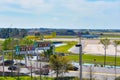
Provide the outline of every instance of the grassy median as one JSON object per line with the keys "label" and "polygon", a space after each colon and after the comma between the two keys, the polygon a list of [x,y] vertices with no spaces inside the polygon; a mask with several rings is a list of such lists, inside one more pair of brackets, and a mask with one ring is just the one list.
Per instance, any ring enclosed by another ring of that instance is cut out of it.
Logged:
{"label": "grassy median", "polygon": [[[94,64],[99,64],[103,65],[104,61],[104,56],[100,55],[95,55],[87,54],[83,54],[83,63],[94,63],[92,64],[96,63]],[[107,56],[106,59],[106,64],[109,65],[114,65],[115,60],[114,56]],[[67,55],[69,56],[64,56],[67,58],[71,60],[72,61],[79,62],[79,55]],[[117,57],[117,65],[120,66],[120,57]],[[93,60],[96,59],[96,61]]]}
{"label": "grassy median", "polygon": [[[104,55],[94,55],[85,53],[84,55],[83,53],[83,62],[86,63],[94,63],[103,65],[104,61]],[[69,41],[71,42],[64,42],[68,44],[67,45],[61,46],[56,48],[55,51],[57,52],[66,53],[64,54],[68,53],[67,54],[71,53],[67,51],[76,44],[78,43],[73,41],[74,42]],[[78,62],[79,60],[79,55],[73,53],[67,56],[64,56],[70,59],[72,61],[74,61]],[[106,64],[109,65],[114,65],[115,61],[115,57],[113,56],[107,56],[106,59]],[[120,66],[120,56],[118,56],[117,59],[117,65]],[[93,60],[96,59],[96,61]]]}
{"label": "grassy median", "polygon": [[70,42],[72,41],[69,42],[62,42],[68,44],[66,45],[65,45],[55,48],[55,52],[56,52],[67,53],[65,54],[69,53],[71,53],[67,51],[76,44],[78,43],[74,41]]}

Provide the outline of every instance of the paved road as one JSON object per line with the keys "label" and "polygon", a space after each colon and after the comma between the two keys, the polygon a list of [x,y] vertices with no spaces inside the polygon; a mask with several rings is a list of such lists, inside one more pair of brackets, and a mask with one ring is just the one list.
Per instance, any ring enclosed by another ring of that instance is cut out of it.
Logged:
{"label": "paved road", "polygon": [[[91,54],[100,55],[104,55],[104,49],[102,44],[92,44],[91,43],[87,44],[85,47],[84,45],[82,52],[83,50],[84,54]],[[109,45],[106,51],[106,54],[112,56],[116,55],[115,54],[115,49],[114,45]],[[79,48],[74,46],[67,51],[69,51],[74,53],[79,54]],[[117,56],[120,56],[120,46],[118,46],[117,49]]]}
{"label": "paved road", "polygon": [[[50,41],[79,41],[79,38],[54,38],[50,39],[45,39],[43,40]],[[91,39],[92,38],[88,39],[82,38],[82,40],[86,41],[90,41],[88,42],[92,41],[93,43],[93,39],[96,43],[96,41],[100,41],[101,38],[97,38]],[[120,38],[110,38],[111,41],[115,40],[119,40]]]}
{"label": "paved road", "polygon": [[[83,66],[83,78],[89,78],[91,73],[94,79],[95,78],[97,80],[105,80],[106,77],[107,79],[108,80],[114,80],[115,78],[115,69],[113,68],[107,68],[101,67],[97,67],[91,66],[93,67],[87,66]],[[77,71],[69,71],[68,73],[64,73],[64,76],[75,76],[79,77],[79,70]],[[39,69],[40,65],[40,62],[32,61],[32,66],[36,68],[38,67]],[[26,73],[30,73],[30,69],[25,68],[21,68],[21,71],[19,72]],[[55,77],[57,75],[53,72],[55,71],[50,71],[49,75],[47,76],[51,77]],[[120,68],[117,68],[116,71],[117,74],[116,75],[117,77],[120,76]],[[48,63],[41,62],[41,65],[44,65]],[[6,68],[5,66],[5,71],[9,71],[7,66]],[[0,70],[1,72],[3,67],[1,66],[0,66]],[[40,76],[38,75],[37,75],[33,73],[33,76]],[[28,65],[29,67],[30,65],[30,61]],[[79,65],[75,65],[78,67],[79,67]],[[33,69],[34,71],[34,68]]]}
{"label": "paved road", "polygon": [[[115,78],[115,69],[112,67],[105,67],[107,68],[103,67],[97,67],[85,65],[83,67],[83,77],[86,78],[86,77],[89,78],[91,72],[93,76],[93,78],[95,78],[97,80],[97,79],[101,80],[105,80],[106,77],[108,80],[114,80]],[[79,71],[69,71],[69,72],[64,74],[64,76],[75,76],[79,77]],[[40,62],[32,61],[32,66],[37,68],[38,67],[39,69],[40,65]],[[53,70],[51,73],[51,70],[48,76],[53,77],[57,76],[56,75]],[[120,76],[120,68],[117,68],[116,70],[116,74],[118,75],[116,75],[117,77]],[[46,65],[44,64],[48,64],[45,62],[41,62],[41,66]],[[79,64],[72,64],[78,67],[79,69]],[[38,75],[32,74],[35,76],[40,76]],[[28,64],[29,66],[31,65],[29,64]]]}
{"label": "paved road", "polygon": [[[92,74],[93,78],[97,79],[96,80],[100,79],[98,80],[105,80],[105,78],[109,80],[114,80],[115,78],[115,69],[112,67],[107,68],[103,67],[99,67],[89,66],[86,65],[86,67],[84,64],[83,69],[83,78],[89,78],[90,76],[90,72]],[[77,71],[69,71],[68,73],[64,73],[64,76],[75,76],[79,77],[79,70]],[[51,77],[55,77],[57,75],[53,72],[55,71],[50,71],[49,75],[47,76]],[[120,76],[120,68],[117,68],[116,71],[116,75],[117,77]],[[38,67],[40,67],[40,62],[38,62],[38,63],[33,61],[34,64],[32,65],[35,66],[35,64],[38,64]],[[41,64],[43,65],[48,64],[43,62]],[[35,76],[40,76],[38,75],[32,74]],[[79,69],[79,65],[74,65],[77,66]]]}
{"label": "paved road", "polygon": [[[114,80],[115,78],[115,76],[114,71],[115,73],[114,68],[110,68],[96,67],[92,67],[92,69],[90,69],[90,67],[83,66],[83,75],[82,73],[84,79],[85,78],[90,78],[90,75],[92,75],[94,79],[95,78],[97,80],[107,80],[105,79],[110,80]],[[65,76],[75,76],[79,77],[79,71],[70,71],[67,73],[62,74]],[[54,77],[56,76],[54,72],[51,72],[50,75],[47,76]],[[117,69],[117,76],[116,74],[117,77],[120,76],[120,69]]]}

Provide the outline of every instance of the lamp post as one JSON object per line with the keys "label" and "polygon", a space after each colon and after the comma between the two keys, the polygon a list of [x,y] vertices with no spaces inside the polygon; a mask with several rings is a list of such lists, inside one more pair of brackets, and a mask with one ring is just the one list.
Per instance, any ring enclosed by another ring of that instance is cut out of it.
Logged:
{"label": "lamp post", "polygon": [[3,78],[4,76],[4,51],[2,51],[2,55],[3,63]]}
{"label": "lamp post", "polygon": [[80,80],[82,80],[82,50],[81,37],[81,33],[78,33],[79,39],[79,44],[76,45],[76,47],[79,47],[79,59],[80,71]]}

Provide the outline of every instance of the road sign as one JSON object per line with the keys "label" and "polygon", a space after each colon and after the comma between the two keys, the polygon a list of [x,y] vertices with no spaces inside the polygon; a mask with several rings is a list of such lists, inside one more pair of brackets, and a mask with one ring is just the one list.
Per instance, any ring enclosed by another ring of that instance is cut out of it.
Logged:
{"label": "road sign", "polygon": [[38,44],[37,42],[34,42],[34,47],[36,48]]}
{"label": "road sign", "polygon": [[35,49],[34,45],[31,45],[27,47],[27,53],[30,54],[34,54],[35,53]]}
{"label": "road sign", "polygon": [[46,50],[50,49],[51,43],[49,42],[35,42],[34,45],[24,46],[26,45],[22,46],[16,46],[16,54],[27,54],[25,53],[30,54],[34,54],[36,49],[39,50]]}
{"label": "road sign", "polygon": [[51,43],[49,42],[36,42],[37,46],[36,44],[36,48],[38,48],[38,50],[45,50],[50,49]]}
{"label": "road sign", "polygon": [[16,46],[16,54],[19,54],[20,50],[20,46]]}
{"label": "road sign", "polygon": [[26,52],[26,46],[16,46],[15,49],[17,55],[20,54],[25,54]]}
{"label": "road sign", "polygon": [[25,46],[20,46],[20,51],[26,51],[27,49],[27,47]]}
{"label": "road sign", "polygon": [[16,52],[19,52],[20,50],[20,46],[16,46]]}
{"label": "road sign", "polygon": [[34,45],[30,45],[28,46],[20,46],[20,54],[34,54],[35,50],[35,49]]}

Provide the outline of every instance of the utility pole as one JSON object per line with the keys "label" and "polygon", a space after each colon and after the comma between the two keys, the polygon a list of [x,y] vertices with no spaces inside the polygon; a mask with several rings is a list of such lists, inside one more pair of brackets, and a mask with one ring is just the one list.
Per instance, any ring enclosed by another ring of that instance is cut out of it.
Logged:
{"label": "utility pole", "polygon": [[4,51],[2,51],[2,55],[3,63],[3,78],[4,76]]}
{"label": "utility pole", "polygon": [[79,59],[80,71],[80,80],[82,80],[82,50],[81,37],[81,33],[78,33],[79,39],[79,44],[76,45],[76,47],[79,47]]}
{"label": "utility pole", "polygon": [[52,42],[53,52],[54,55],[55,53],[55,46]]}

